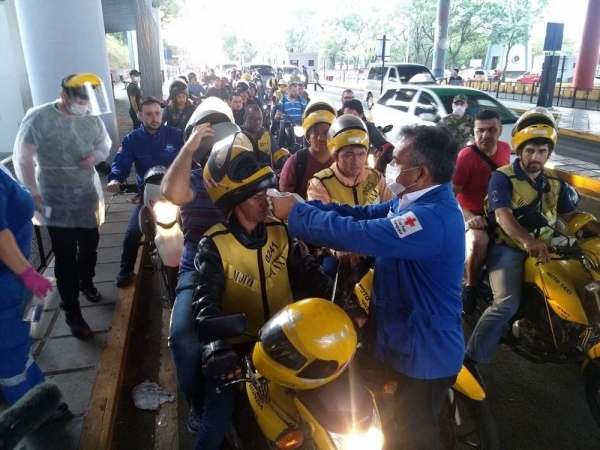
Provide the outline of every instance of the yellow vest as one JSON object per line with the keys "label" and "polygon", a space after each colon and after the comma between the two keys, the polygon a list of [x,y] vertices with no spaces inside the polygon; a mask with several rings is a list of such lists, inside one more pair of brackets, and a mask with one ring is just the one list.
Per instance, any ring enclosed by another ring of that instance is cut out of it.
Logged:
{"label": "yellow vest", "polygon": [[[205,234],[212,238],[221,256],[225,277],[225,286],[222,296],[222,311],[226,313],[240,312],[245,314],[248,322],[247,332],[254,336],[269,318],[285,306],[293,302],[293,298],[288,276],[287,261],[289,249],[289,239],[285,225],[276,219],[267,218],[266,223],[267,238],[264,246],[259,249],[249,249],[239,243],[224,225],[220,224],[214,226]],[[249,337],[244,336],[231,340],[232,344],[251,341]]]}
{"label": "yellow vest", "polygon": [[[266,154],[270,161],[271,153],[271,139],[270,135],[267,131],[263,129],[263,132],[258,140],[257,139],[258,148],[260,152]],[[261,157],[263,156],[262,154]]]}
{"label": "yellow vest", "polygon": [[[498,169],[497,170],[507,175],[512,183],[512,189],[511,204],[512,202],[513,215],[517,218],[531,209],[537,202],[539,193],[531,184],[529,179],[525,180],[520,180],[516,177],[513,165],[509,164]],[[543,192],[540,199],[541,203],[541,212],[547,218],[549,226],[554,226],[557,218],[557,207],[561,184],[561,180],[554,170],[545,168],[544,173],[548,181],[550,187],[549,192]],[[509,237],[501,227],[497,225],[495,231],[496,239],[496,243],[504,243],[514,248],[523,248],[510,237]],[[539,230],[539,234],[531,233],[539,242],[547,242],[552,236],[554,232],[551,227],[544,227]],[[484,203],[484,210],[487,215],[489,207],[487,196]]]}
{"label": "yellow vest", "polygon": [[379,203],[379,194],[378,184],[380,180],[380,174],[371,168],[366,168],[369,172],[365,180],[355,186],[346,186],[337,178],[332,169],[328,168],[315,174],[315,178],[319,179],[328,192],[332,203],[366,206],[370,204]]}

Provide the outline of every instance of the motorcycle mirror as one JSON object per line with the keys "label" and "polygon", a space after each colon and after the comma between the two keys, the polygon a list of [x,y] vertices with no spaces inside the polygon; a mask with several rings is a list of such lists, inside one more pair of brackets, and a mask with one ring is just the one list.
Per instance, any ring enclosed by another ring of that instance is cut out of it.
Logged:
{"label": "motorcycle mirror", "polygon": [[543,228],[548,226],[548,220],[544,215],[539,212],[532,212],[519,216],[517,219],[520,225],[521,225],[529,231],[532,231],[538,229]]}
{"label": "motorcycle mirror", "polygon": [[302,137],[304,136],[304,132],[302,127],[300,126],[294,126],[294,133],[296,137]]}
{"label": "motorcycle mirror", "polygon": [[243,335],[248,326],[246,316],[241,313],[230,313],[228,314],[220,314],[204,318],[199,321],[197,328],[197,336],[200,341],[210,341],[228,339],[232,339]]}
{"label": "motorcycle mirror", "polygon": [[389,132],[393,129],[393,125],[388,125],[384,127],[383,127],[381,131],[385,134]]}

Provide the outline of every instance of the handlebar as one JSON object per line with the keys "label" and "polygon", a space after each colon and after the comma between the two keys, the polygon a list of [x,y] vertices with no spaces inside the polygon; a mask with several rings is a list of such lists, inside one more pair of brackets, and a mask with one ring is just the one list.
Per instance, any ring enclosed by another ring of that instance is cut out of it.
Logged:
{"label": "handlebar", "polygon": [[582,251],[580,247],[576,245],[571,246],[557,246],[549,247],[549,252],[556,254],[564,258],[577,258],[582,255]]}

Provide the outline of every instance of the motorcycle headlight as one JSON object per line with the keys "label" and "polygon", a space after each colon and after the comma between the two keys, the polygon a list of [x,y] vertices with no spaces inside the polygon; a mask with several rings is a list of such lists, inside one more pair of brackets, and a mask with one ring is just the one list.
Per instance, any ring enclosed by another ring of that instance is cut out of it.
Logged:
{"label": "motorcycle headlight", "polygon": [[177,220],[178,207],[170,202],[164,201],[158,201],[153,207],[157,222],[164,224],[170,224]]}
{"label": "motorcycle headlight", "polygon": [[305,75],[301,75],[300,78],[303,83],[306,79]]}
{"label": "motorcycle headlight", "polygon": [[383,448],[384,440],[380,419],[376,410],[374,410],[370,427],[366,432],[355,431],[349,434],[340,434],[329,432],[328,433],[332,440],[335,444],[337,449],[342,450],[362,450],[366,449],[373,450],[380,450]]}
{"label": "motorcycle headlight", "polygon": [[294,133],[296,137],[302,137],[304,136],[304,132],[302,126],[294,126]]}

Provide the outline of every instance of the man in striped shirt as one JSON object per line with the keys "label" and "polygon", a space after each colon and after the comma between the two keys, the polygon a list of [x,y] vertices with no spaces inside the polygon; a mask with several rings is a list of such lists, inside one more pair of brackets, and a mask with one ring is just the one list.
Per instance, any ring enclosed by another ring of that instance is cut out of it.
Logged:
{"label": "man in striped shirt", "polygon": [[304,99],[298,95],[298,85],[295,81],[288,85],[287,94],[283,96],[276,108],[275,120],[280,120],[279,143],[279,147],[287,147],[290,143],[286,142],[285,126],[291,124],[292,126],[296,124],[301,125],[304,111],[306,107],[306,103]]}

